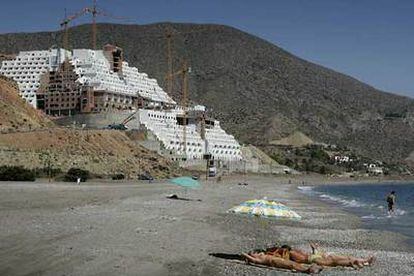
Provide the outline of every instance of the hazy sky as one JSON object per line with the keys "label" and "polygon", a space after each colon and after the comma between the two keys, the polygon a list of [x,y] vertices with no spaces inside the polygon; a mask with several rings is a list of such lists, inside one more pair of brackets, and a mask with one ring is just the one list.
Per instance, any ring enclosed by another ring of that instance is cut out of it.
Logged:
{"label": "hazy sky", "polygon": [[[235,0],[151,0],[147,1],[117,0],[98,0],[98,5],[112,15],[131,18],[128,22],[103,18],[98,21],[107,22],[145,24],[164,21],[226,24],[243,30],[272,42],[297,56],[347,74],[383,90],[414,97],[414,0]],[[64,14],[64,8],[71,14],[92,3],[92,0],[0,0],[0,33],[46,31],[58,29],[60,20]],[[77,21],[77,24],[90,22],[90,16]]]}

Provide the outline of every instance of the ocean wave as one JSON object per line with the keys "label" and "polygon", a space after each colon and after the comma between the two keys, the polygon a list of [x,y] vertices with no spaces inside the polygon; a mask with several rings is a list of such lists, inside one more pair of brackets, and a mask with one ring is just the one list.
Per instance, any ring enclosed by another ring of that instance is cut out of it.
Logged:
{"label": "ocean wave", "polygon": [[402,209],[396,209],[394,213],[395,215],[400,216],[408,214],[406,213],[408,212]]}
{"label": "ocean wave", "polygon": [[312,186],[298,186],[297,188],[302,191],[312,191],[314,187]]}
{"label": "ocean wave", "polygon": [[319,194],[319,192],[314,191],[314,186],[299,186],[297,187],[300,192],[310,196],[313,196]]}
{"label": "ocean wave", "polygon": [[326,199],[340,203],[346,207],[363,207],[367,206],[367,205],[354,199],[347,199],[336,196],[329,195],[325,194],[322,194],[318,196],[323,199]]}
{"label": "ocean wave", "polygon": [[389,214],[387,213],[383,215],[376,215],[372,214],[360,217],[363,219],[382,219],[393,218],[405,215],[407,214],[407,211],[406,211],[402,209],[396,209],[394,213],[395,214]]}
{"label": "ocean wave", "polygon": [[363,219],[383,219],[387,217],[385,216],[376,216],[372,214],[370,215],[360,217]]}

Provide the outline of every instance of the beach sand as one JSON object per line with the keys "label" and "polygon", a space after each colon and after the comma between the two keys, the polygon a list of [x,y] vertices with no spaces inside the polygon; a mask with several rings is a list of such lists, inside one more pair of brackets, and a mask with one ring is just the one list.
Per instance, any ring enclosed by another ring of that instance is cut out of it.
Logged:
{"label": "beach sand", "polygon": [[[414,251],[405,243],[405,237],[395,233],[361,229],[359,218],[302,194],[297,189],[305,180],[305,185],[318,184],[326,180],[315,178],[294,178],[289,185],[287,177],[238,176],[225,178],[219,183],[212,181],[202,183],[202,188],[195,190],[185,190],[165,182],[89,182],[80,186],[70,183],[49,183],[45,182],[25,183],[0,182],[0,275],[228,275],[292,275],[289,271],[278,269],[268,269],[247,265],[239,261],[222,259],[208,255],[212,253],[236,254],[258,248],[285,243],[308,250],[308,241],[318,242],[327,252],[360,256],[376,255],[377,260],[374,265],[358,271],[341,268],[331,268],[323,271],[321,275],[412,275],[414,271]],[[258,218],[226,213],[228,209],[246,200],[263,197],[279,200],[299,213],[303,218],[299,221]],[[195,200],[191,201],[165,199],[170,192]],[[239,186],[238,182],[247,182],[248,186]]]}

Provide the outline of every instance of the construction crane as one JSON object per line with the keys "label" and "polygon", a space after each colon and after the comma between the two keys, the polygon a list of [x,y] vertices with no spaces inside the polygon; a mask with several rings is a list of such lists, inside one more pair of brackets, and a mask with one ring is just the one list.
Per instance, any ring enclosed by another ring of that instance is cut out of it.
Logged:
{"label": "construction crane", "polygon": [[128,20],[131,18],[116,16],[114,16],[104,11],[97,8],[97,1],[95,0],[93,0],[93,4],[92,8],[89,8],[89,13],[92,14],[92,49],[95,50],[96,50],[97,38],[97,23],[96,25],[97,17],[98,15],[114,19],[121,20]]}
{"label": "construction crane", "polygon": [[[172,54],[172,40],[173,34],[171,28],[168,28],[165,34],[167,49],[166,48],[167,60],[167,76],[172,76],[173,74]],[[174,78],[171,77],[167,78],[167,91],[170,96],[171,96],[173,87],[173,79]]]}
{"label": "construction crane", "polygon": [[182,94],[181,103],[184,110],[183,121],[183,147],[185,156],[187,152],[186,134],[187,114],[187,96],[188,92],[187,91],[188,87],[187,82],[187,74],[189,70],[186,61],[183,62],[182,69],[174,73],[173,72],[172,49],[172,43],[173,33],[172,28],[168,27],[165,34],[166,42],[167,50],[166,48],[167,62],[167,73],[166,77],[167,83],[167,91],[168,95],[172,96],[173,85],[173,81],[175,76],[182,75]]}
{"label": "construction crane", "polygon": [[[63,43],[62,47],[64,50],[63,75],[62,86],[72,91],[71,82],[67,82],[69,74],[69,68],[70,64],[68,60],[67,51],[69,48],[69,24],[74,20],[84,15],[88,14],[92,14],[92,49],[96,50],[96,35],[97,31],[96,22],[96,18],[98,14],[103,16],[121,19],[120,17],[114,17],[104,12],[97,9],[97,0],[93,0],[93,7],[85,7],[80,11],[72,15],[68,16],[67,17],[65,8],[65,18],[59,23],[62,29],[63,35]],[[60,55],[60,51],[59,49],[58,55]]]}
{"label": "construction crane", "polygon": [[[64,53],[64,57],[62,77],[62,85],[64,89],[67,89],[71,91],[73,90],[72,83],[69,81],[68,83],[69,73],[69,67],[70,65],[69,60],[67,55],[67,51],[69,48],[69,23],[75,19],[80,17],[89,12],[89,8],[85,8],[80,11],[72,15],[68,16],[66,14],[66,9],[65,12],[65,18],[61,21],[60,25],[62,29],[63,33],[63,41],[62,46]],[[58,56],[60,56],[60,48],[58,51]],[[58,63],[59,65],[60,61],[59,59]],[[60,114],[60,109],[59,112]]]}
{"label": "construction crane", "polygon": [[[188,74],[190,71],[190,67],[188,67],[186,62],[183,63],[182,69],[175,73],[173,73],[173,66],[172,41],[174,35],[183,35],[191,33],[196,33],[205,30],[196,31],[184,32],[179,32],[173,33],[171,27],[168,27],[165,33],[166,44],[167,66],[167,91],[170,96],[172,96],[173,84],[173,77],[177,75],[182,75],[183,82],[182,85],[182,93],[181,104],[184,110],[183,119],[183,135],[184,153],[186,156],[187,152],[186,132],[188,105]],[[215,167],[211,165],[211,154],[208,153],[208,143],[206,137],[206,112],[204,111],[198,116],[198,122],[200,125],[200,134],[201,138],[204,142],[204,153],[203,157],[206,161],[206,180],[210,176],[214,176],[216,172],[215,171]]]}
{"label": "construction crane", "polygon": [[191,67],[188,66],[187,61],[183,61],[182,68],[176,72],[167,76],[167,79],[172,79],[177,76],[181,76],[182,78],[182,90],[181,105],[183,108],[183,122],[182,120],[183,128],[183,150],[186,155],[187,149],[186,134],[186,128],[188,121],[188,75],[191,71]]}
{"label": "construction crane", "polygon": [[[182,75],[182,91],[181,104],[184,110],[183,119],[183,135],[184,151],[186,154],[186,145],[187,147],[186,138],[186,129],[188,113],[188,74],[192,70],[188,66],[185,60],[181,69],[177,72],[173,73],[173,55],[172,53],[173,37],[177,35],[183,35],[193,33],[197,33],[205,30],[194,31],[186,32],[173,32],[172,27],[167,27],[165,33],[166,45],[167,67],[167,74],[166,78],[167,82],[167,91],[170,96],[172,96],[173,86],[173,78],[178,75]],[[201,116],[199,116],[200,129],[200,133],[201,139],[205,141],[205,151],[207,154],[207,144],[205,135],[206,133],[205,126],[206,115],[204,111]]]}
{"label": "construction crane", "polygon": [[[167,66],[167,93],[171,96],[174,89],[174,85],[173,78],[168,77],[174,74],[173,55],[173,50],[174,42],[173,40],[175,36],[182,36],[195,33],[200,33],[209,30],[208,28],[201,28],[200,30],[196,30],[184,32],[175,31],[171,26],[167,26],[163,37],[166,41],[166,46]],[[159,38],[162,38],[162,36],[156,35],[150,35],[148,36],[143,36],[146,37],[155,37],[159,36]]]}
{"label": "construction crane", "polygon": [[188,74],[191,70],[190,66],[189,68],[186,61],[183,61],[183,66],[181,70],[182,78],[182,92],[181,107],[182,105],[184,111],[183,116],[183,136],[184,150],[185,156],[187,153],[187,145],[186,128],[188,121],[187,115],[188,109]]}
{"label": "construction crane", "polygon": [[96,50],[97,32],[96,20],[97,14],[97,7],[96,0],[93,1],[93,6],[91,11],[92,15],[92,49],[95,50]]}
{"label": "construction crane", "polygon": [[[85,8],[80,11],[72,15],[68,16],[66,14],[66,8],[65,11],[65,17],[60,23],[63,33],[63,40],[62,47],[64,51],[64,63],[63,67],[64,81],[63,85],[65,86],[65,81],[68,76],[68,68],[69,64],[68,60],[67,51],[69,48],[69,23],[73,21],[73,20],[82,16],[88,13],[90,10],[89,8]],[[60,49],[58,54],[59,56],[60,54]]]}
{"label": "construction crane", "polygon": [[[65,18],[61,21],[60,25],[62,29],[63,33],[63,47],[66,51],[67,50],[69,45],[68,46],[69,41],[68,36],[68,29],[69,23],[75,19],[80,17],[90,12],[90,8],[87,7],[72,15],[68,16],[66,16],[66,10],[65,13]],[[67,57],[65,52],[65,61]]]}
{"label": "construction crane", "polygon": [[93,0],[93,4],[92,7],[86,7],[84,8],[79,12],[67,17],[65,13],[65,18],[60,24],[63,29],[64,33],[64,37],[63,41],[64,48],[66,49],[68,45],[68,24],[73,20],[86,14],[91,14],[92,16],[92,29],[91,44],[93,50],[96,50],[97,38],[97,23],[96,25],[97,17],[98,15],[115,19],[123,20],[127,20],[130,18],[123,17],[119,17],[111,15],[102,10],[98,9],[96,0]]}

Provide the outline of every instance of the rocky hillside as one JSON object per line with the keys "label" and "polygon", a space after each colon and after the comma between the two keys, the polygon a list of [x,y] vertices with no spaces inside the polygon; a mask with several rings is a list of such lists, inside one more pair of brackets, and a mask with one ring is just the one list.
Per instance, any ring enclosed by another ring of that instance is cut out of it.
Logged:
{"label": "rocky hillside", "polygon": [[52,167],[66,171],[73,167],[77,167],[88,170],[95,174],[108,176],[121,173],[127,176],[136,178],[137,174],[147,172],[156,177],[163,178],[177,174],[177,169],[168,161],[159,155],[144,148],[131,140],[124,132],[112,130],[86,130],[59,128],[20,98],[15,84],[0,77],[0,165],[15,165],[22,166],[32,169],[46,167],[46,160],[51,160]]}
{"label": "rocky hillside", "polygon": [[[382,92],[355,79],[301,59],[262,39],[233,28],[219,25],[166,24],[130,25],[100,24],[98,28],[98,44],[114,43],[124,48],[126,57],[130,64],[158,79],[163,87],[166,73],[166,43],[164,36],[167,27],[172,29],[174,50],[174,68],[178,68],[181,59],[187,59],[193,68],[190,79],[191,100],[214,109],[215,116],[222,121],[223,128],[236,135],[242,142],[249,142],[259,145],[283,138],[299,130],[315,141],[344,145],[370,157],[388,160],[400,160],[408,156],[414,149],[414,100],[404,97]],[[0,52],[14,53],[20,50],[46,49],[53,45],[60,44],[61,34],[57,32],[44,32],[40,33],[0,34]],[[71,47],[90,47],[90,25],[83,25],[70,29]],[[173,97],[179,98],[178,79]]]}
{"label": "rocky hillside", "polygon": [[175,174],[172,164],[160,156],[134,143],[121,131],[98,130],[88,131],[54,128],[42,130],[27,132],[19,132],[4,134],[0,134],[0,165],[22,165],[28,168],[41,168],[46,167],[45,162],[45,156],[50,156],[53,168],[59,168],[63,171],[66,171],[73,167],[81,168],[100,175],[109,176],[121,173],[129,177],[136,178],[137,174],[147,172],[155,177],[164,178],[169,177]]}
{"label": "rocky hillside", "polygon": [[25,102],[17,93],[17,84],[13,81],[4,77],[0,76],[0,132],[17,131],[24,131],[36,129],[52,125],[51,121],[46,118],[42,113],[34,109]]}

